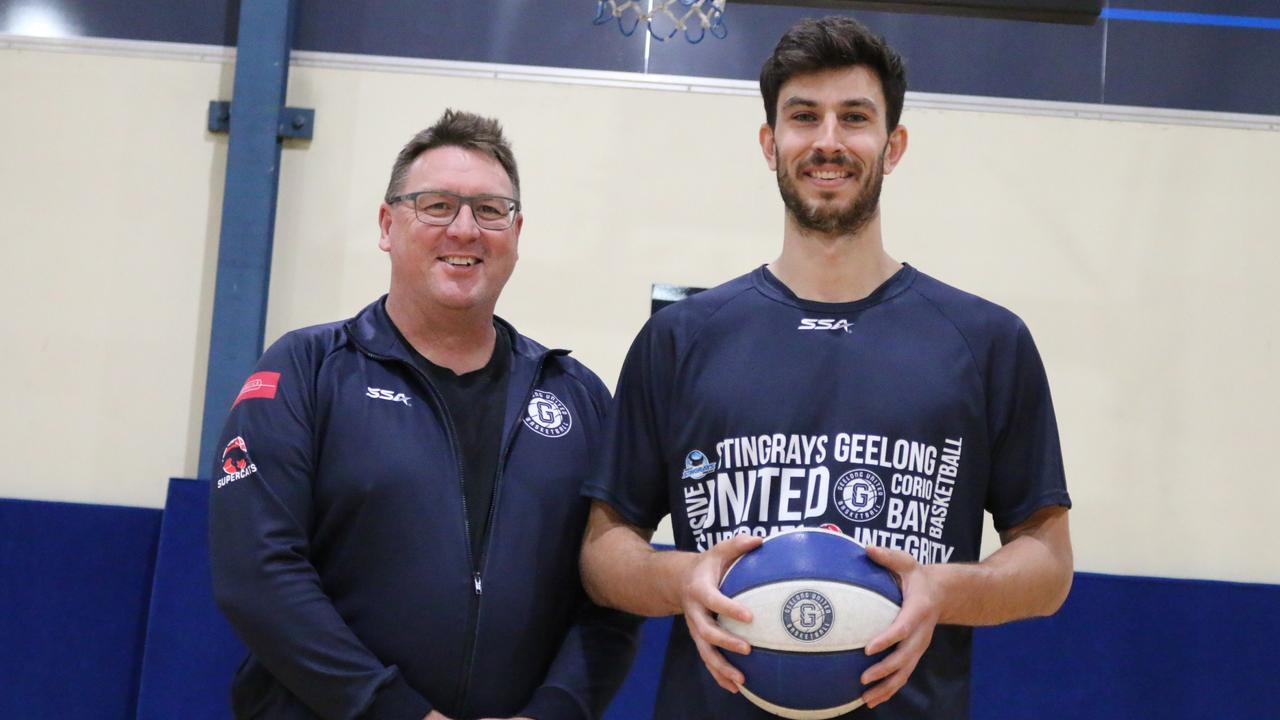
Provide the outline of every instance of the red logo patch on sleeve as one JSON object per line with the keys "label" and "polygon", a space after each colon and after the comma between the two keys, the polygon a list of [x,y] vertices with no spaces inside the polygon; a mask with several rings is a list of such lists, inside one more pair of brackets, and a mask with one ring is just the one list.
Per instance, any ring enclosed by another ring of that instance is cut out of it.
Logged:
{"label": "red logo patch on sleeve", "polygon": [[263,371],[252,374],[246,381],[233,404],[233,408],[243,400],[255,398],[273,399],[276,394],[280,373]]}

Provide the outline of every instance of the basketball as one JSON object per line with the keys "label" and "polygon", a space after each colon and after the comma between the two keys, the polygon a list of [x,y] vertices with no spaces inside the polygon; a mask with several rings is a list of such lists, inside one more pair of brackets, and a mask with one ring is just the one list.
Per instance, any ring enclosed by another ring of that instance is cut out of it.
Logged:
{"label": "basketball", "polygon": [[753,647],[749,655],[726,652],[725,657],[746,676],[741,693],[752,703],[781,717],[808,720],[830,718],[859,708],[864,687],[859,680],[862,672],[885,656],[889,650],[868,657],[862,648],[895,620],[903,598],[892,573],[871,561],[859,544],[847,536],[827,530],[806,528],[776,535],[737,560],[726,573],[720,585],[721,592],[750,609],[754,620],[747,624],[725,616],[718,619],[722,627],[747,641]]}

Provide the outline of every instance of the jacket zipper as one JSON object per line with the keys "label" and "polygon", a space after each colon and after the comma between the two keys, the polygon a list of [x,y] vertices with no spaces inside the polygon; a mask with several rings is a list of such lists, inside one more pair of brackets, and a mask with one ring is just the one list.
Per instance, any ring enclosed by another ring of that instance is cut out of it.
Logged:
{"label": "jacket zipper", "polygon": [[[474,574],[475,597],[477,601],[482,591],[482,580],[480,570],[483,565],[494,526],[493,521],[497,506],[506,463],[520,423],[517,419],[500,455],[487,517],[487,534],[482,540],[479,563]],[[455,707],[462,708],[470,683],[472,670],[474,649],[478,642],[478,616],[471,626],[472,635],[467,644],[463,670],[463,683]],[[517,408],[526,407],[541,376],[546,358],[556,351],[548,351],[539,356],[538,362],[522,402]]]}
{"label": "jacket zipper", "polygon": [[[398,358],[372,353],[370,355],[407,366],[424,384],[436,405],[441,411],[454,460],[459,483],[464,529],[464,544],[474,590],[468,609],[468,626],[471,630],[464,656],[466,660],[464,670],[455,705],[459,708],[469,686],[470,660],[478,635],[478,620],[479,602],[482,591],[482,580],[479,566],[476,562],[471,544],[469,514],[466,499],[465,484],[460,451],[457,442],[457,434],[451,416],[442,396],[426,375],[414,364]],[[541,368],[541,359],[539,365],[539,373]]]}
{"label": "jacket zipper", "polygon": [[[471,631],[465,650],[462,683],[456,697],[455,708],[463,708],[463,702],[469,689],[474,649],[478,641],[478,610],[483,588],[481,569],[489,539],[488,534],[482,541],[480,564],[476,563],[470,539],[470,527],[460,451],[452,418],[442,397],[426,375],[415,365],[399,358],[371,352],[362,348],[368,355],[408,366],[423,382],[443,416],[457,471],[462,502],[466,555],[472,571],[473,592],[468,615],[468,626]],[[492,523],[496,508],[506,461],[518,429],[519,419],[502,450],[495,479],[495,485],[488,512],[488,533],[492,534]],[[537,384],[548,356],[567,354],[563,351],[550,350],[540,355],[522,406],[527,407],[528,400]]]}

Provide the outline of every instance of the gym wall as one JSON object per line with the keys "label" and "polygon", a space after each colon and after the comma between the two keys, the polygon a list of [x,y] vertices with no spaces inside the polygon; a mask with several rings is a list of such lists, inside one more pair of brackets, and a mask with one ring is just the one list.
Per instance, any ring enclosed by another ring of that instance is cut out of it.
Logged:
{"label": "gym wall", "polygon": [[[885,182],[886,246],[895,257],[1019,312],[1037,338],[1052,382],[1072,495],[1077,568],[1083,571],[1277,583],[1280,569],[1266,552],[1280,537],[1269,517],[1280,496],[1266,469],[1280,387],[1270,367],[1280,329],[1268,313],[1280,298],[1268,275],[1280,259],[1280,209],[1274,201],[1280,132],[944,108],[914,95],[903,118],[912,139],[904,162]],[[0,45],[0,75],[13,102],[0,115],[7,157],[0,167],[0,258],[10,277],[0,288],[7,352],[0,420],[8,472],[0,477],[0,497],[160,507],[167,477],[201,475],[197,450],[227,138],[204,130],[206,103],[230,97],[231,61],[220,48],[98,41],[75,43],[10,39]],[[760,102],[737,85],[709,92],[695,81],[669,90],[596,84],[514,68],[504,78],[451,76],[461,67],[298,52],[287,103],[318,112],[313,141],[285,145],[267,328],[268,343],[290,328],[347,317],[386,290],[388,262],[377,246],[376,212],[392,158],[404,140],[451,106],[501,117],[520,160],[526,215],[519,266],[498,311],[535,339],[570,349],[612,385],[630,340],[647,316],[651,282],[711,286],[776,256],[782,207],[757,145]]]}

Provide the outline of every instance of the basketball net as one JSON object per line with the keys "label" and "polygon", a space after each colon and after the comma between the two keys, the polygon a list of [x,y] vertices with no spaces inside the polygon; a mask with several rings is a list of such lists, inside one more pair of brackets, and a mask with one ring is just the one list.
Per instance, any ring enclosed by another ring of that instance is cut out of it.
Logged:
{"label": "basketball net", "polygon": [[714,37],[722,39],[728,35],[723,16],[726,0],[598,0],[594,24],[600,25],[616,19],[620,32],[626,36],[631,36],[642,21],[652,37],[659,41],[666,41],[682,31],[688,43],[698,43],[709,33]]}

